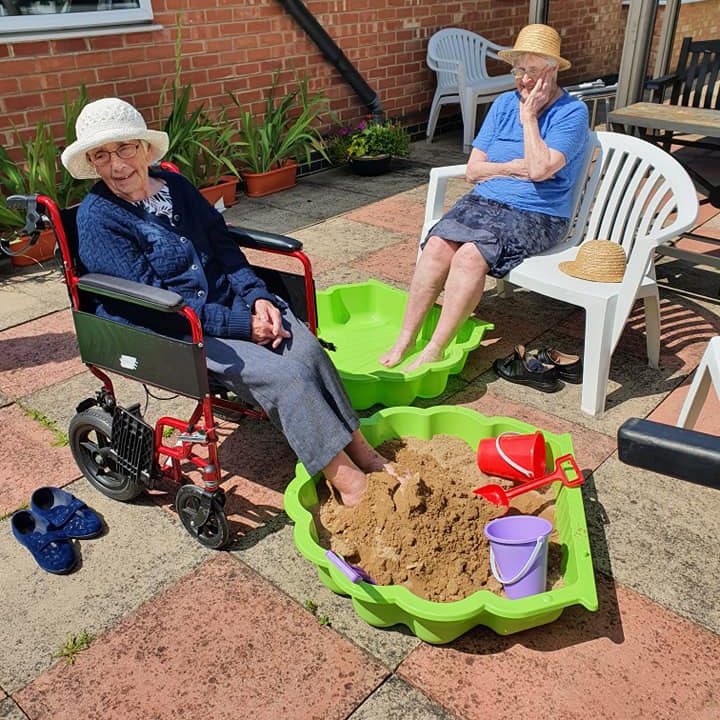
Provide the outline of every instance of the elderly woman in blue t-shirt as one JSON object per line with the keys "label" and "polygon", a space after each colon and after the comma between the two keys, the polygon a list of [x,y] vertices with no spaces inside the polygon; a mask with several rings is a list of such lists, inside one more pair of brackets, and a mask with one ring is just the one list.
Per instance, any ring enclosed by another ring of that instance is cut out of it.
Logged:
{"label": "elderly woman in blue t-shirt", "polygon": [[475,140],[467,166],[466,180],[475,187],[455,204],[428,233],[411,283],[409,297],[401,331],[392,348],[379,359],[387,367],[397,366],[413,347],[424,318],[444,287],[445,293],[440,318],[430,341],[404,372],[442,358],[445,348],[480,301],[487,276],[502,277],[529,256],[545,251],[565,239],[571,217],[573,189],[580,173],[588,135],[588,118],[585,103],[572,98],[557,83],[557,72],[571,67],[569,62],[560,56],[560,38],[555,30],[545,25],[529,25],[522,29],[512,50],[499,51],[501,58],[511,64],[517,90],[502,94],[493,104]]}
{"label": "elderly woman in blue t-shirt", "polygon": [[[367,486],[367,473],[384,470],[395,473],[385,459],[371,447],[359,430],[359,422],[337,373],[319,342],[281,299],[268,291],[228,232],[223,218],[184,177],[152,167],[168,150],[168,135],[148,128],[142,116],[131,104],[117,98],[107,98],[85,105],[76,122],[77,140],[62,152],[62,162],[73,177],[99,179],[78,209],[79,256],[86,269],[177,292],[197,315],[203,328],[208,369],[244,400],[260,405],[285,437],[310,474],[322,471],[346,506],[360,503]],[[143,326],[144,318],[107,299],[96,309],[99,315],[121,322]],[[177,316],[169,314],[163,325],[153,329],[173,334],[188,332],[186,323],[179,329],[170,321]]]}

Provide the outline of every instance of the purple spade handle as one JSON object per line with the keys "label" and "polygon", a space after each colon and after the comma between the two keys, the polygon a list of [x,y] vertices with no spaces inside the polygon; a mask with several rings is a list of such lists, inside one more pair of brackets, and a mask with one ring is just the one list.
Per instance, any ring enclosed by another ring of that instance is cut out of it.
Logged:
{"label": "purple spade handle", "polygon": [[354,583],[362,581],[375,585],[375,581],[361,568],[350,564],[340,556],[335,553],[331,550],[327,550],[324,556]]}

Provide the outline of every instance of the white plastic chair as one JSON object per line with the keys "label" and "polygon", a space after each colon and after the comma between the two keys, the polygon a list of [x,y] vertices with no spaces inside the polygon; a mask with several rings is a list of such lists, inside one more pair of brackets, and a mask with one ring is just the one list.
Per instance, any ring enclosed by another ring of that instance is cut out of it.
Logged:
{"label": "white plastic chair", "polygon": [[693,428],[696,423],[702,408],[712,386],[720,400],[720,336],[716,336],[710,340],[696,371],[687,396],[684,403],[676,427],[687,428]]}
{"label": "white plastic chair", "polygon": [[437,85],[431,108],[426,132],[428,142],[432,141],[441,107],[447,104],[460,104],[463,123],[463,149],[468,152],[475,135],[477,105],[491,102],[502,93],[516,87],[511,73],[495,76],[488,75],[486,63],[488,57],[498,59],[497,51],[505,48],[473,32],[457,28],[447,28],[437,32],[430,38],[427,55],[427,64],[437,75]]}
{"label": "white plastic chair", "polygon": [[[692,181],[683,167],[669,154],[645,141],[629,135],[599,131],[590,133],[588,157],[595,155],[587,180],[576,189],[576,211],[566,241],[544,253],[527,259],[498,282],[498,291],[504,298],[511,293],[505,285],[519,286],[584,308],[586,313],[581,408],[584,413],[597,418],[604,410],[611,357],[636,299],[643,298],[645,309],[647,353],[650,367],[658,368],[660,345],[660,315],[658,290],[654,272],[653,253],[657,245],[677,236],[692,226],[698,213],[698,200]],[[604,283],[587,281],[569,276],[559,270],[558,263],[575,258],[580,243],[586,239],[607,239],[621,244],[629,260],[622,283]],[[464,177],[466,165],[431,169],[422,239],[443,213],[444,198],[450,177]]]}

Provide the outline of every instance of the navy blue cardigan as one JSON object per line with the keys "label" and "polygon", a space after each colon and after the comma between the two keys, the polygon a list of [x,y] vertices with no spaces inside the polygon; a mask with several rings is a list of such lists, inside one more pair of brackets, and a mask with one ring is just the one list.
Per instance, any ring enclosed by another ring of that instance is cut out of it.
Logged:
{"label": "navy blue cardigan", "polygon": [[[218,337],[251,339],[252,309],[256,299],[264,298],[278,305],[279,301],[255,274],[241,250],[228,234],[224,219],[187,180],[177,173],[152,170],[151,175],[167,182],[173,202],[173,219],[157,216],[119,198],[100,180],[80,205],[77,217],[80,259],[88,271],[106,274],[177,292],[197,314],[206,333]],[[115,320],[145,327],[149,311],[103,298],[96,314]],[[163,314],[162,318],[153,322],[151,329],[177,336],[189,333],[188,322],[174,314]]]}

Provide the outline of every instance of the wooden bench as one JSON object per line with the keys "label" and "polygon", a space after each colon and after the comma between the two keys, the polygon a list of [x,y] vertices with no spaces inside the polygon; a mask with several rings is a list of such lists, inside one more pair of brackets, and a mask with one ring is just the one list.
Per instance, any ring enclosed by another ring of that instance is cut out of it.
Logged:
{"label": "wooden bench", "polygon": [[[683,39],[676,70],[672,73],[646,82],[646,88],[653,91],[653,101],[661,103],[667,103],[672,106],[699,108],[710,110],[720,110],[720,39],[716,40],[693,41],[690,36]],[[678,133],[671,130],[665,130],[662,139],[664,149],[668,150],[671,144],[689,145],[711,149],[720,149],[720,144],[716,141],[705,139],[694,139],[686,137],[678,137]]]}

